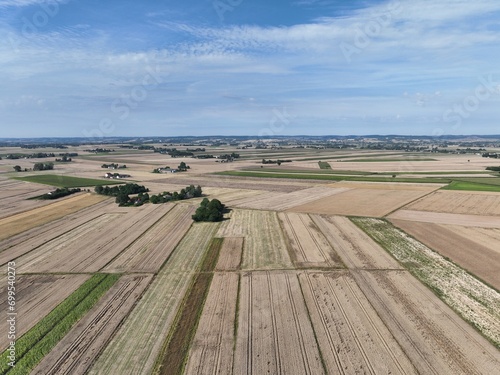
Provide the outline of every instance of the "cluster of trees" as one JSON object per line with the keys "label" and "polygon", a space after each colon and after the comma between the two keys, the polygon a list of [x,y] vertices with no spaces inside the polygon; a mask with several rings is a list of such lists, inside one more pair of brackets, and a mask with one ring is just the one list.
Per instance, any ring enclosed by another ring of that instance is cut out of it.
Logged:
{"label": "cluster of trees", "polygon": [[140,193],[134,197],[129,197],[129,196],[125,194],[121,194],[116,197],[115,202],[120,206],[139,206],[149,201],[150,198],[148,193]]}
{"label": "cluster of trees", "polygon": [[65,149],[69,148],[67,146],[60,144],[21,144],[19,147],[27,149],[32,149],[49,147],[52,148]]}
{"label": "cluster of trees", "polygon": [[6,157],[6,159],[10,159],[12,160],[24,158],[42,158],[55,157],[55,154],[53,153],[45,153],[39,152],[41,153],[23,154],[8,154]]}
{"label": "cluster of trees", "polygon": [[104,164],[100,167],[102,168],[111,169],[123,169],[128,167],[125,165],[121,165],[121,166],[115,163],[110,163],[112,164]]}
{"label": "cluster of trees", "polygon": [[[146,193],[150,190],[144,186],[133,183],[128,183],[128,184],[110,187],[108,186],[96,186],[94,189],[96,193],[109,196],[116,196],[115,202],[122,206],[137,205],[141,205],[149,200],[149,195]],[[130,194],[139,194],[135,197],[129,197]]]}
{"label": "cluster of trees", "polygon": [[486,171],[487,170],[493,171],[500,172],[500,166],[498,167],[486,167]]}
{"label": "cluster of trees", "polygon": [[168,148],[160,147],[158,148],[154,148],[154,152],[156,152],[162,154],[167,154],[171,156],[172,157],[179,157],[192,156],[194,155],[192,151],[177,150],[176,148]]}
{"label": "cluster of trees", "polygon": [[204,221],[212,222],[223,221],[223,214],[225,209],[225,205],[223,205],[220,201],[216,199],[210,200],[208,198],[204,198],[194,215],[192,215],[192,219],[197,222]]}
{"label": "cluster of trees", "polygon": [[53,170],[54,168],[54,164],[51,162],[45,163],[39,162],[41,163],[35,163],[33,167],[33,170],[36,171],[49,170]]}
{"label": "cluster of trees", "polygon": [[186,163],[185,162],[181,162],[177,168],[177,170],[182,172],[183,171],[187,171],[187,169],[190,169],[190,166],[186,165]]}
{"label": "cluster of trees", "polygon": [[112,196],[125,195],[142,193],[149,192],[149,189],[144,186],[133,183],[128,183],[124,185],[114,186],[113,187],[107,186],[102,186],[100,185],[95,187],[95,192],[102,195]]}
{"label": "cluster of trees", "polygon": [[84,150],[85,152],[96,153],[108,153],[113,152],[116,150],[100,148],[96,148],[94,149],[88,149]]}
{"label": "cluster of trees", "polygon": [[55,161],[58,162],[72,162],[72,158],[65,155],[63,155],[62,158],[56,158]]}
{"label": "cluster of trees", "polygon": [[195,187],[193,184],[183,189],[179,192],[174,192],[172,193],[168,192],[164,192],[157,195],[152,195],[149,199],[150,202],[154,204],[165,203],[171,201],[181,200],[193,198],[202,196],[202,189],[199,185]]}
{"label": "cluster of trees", "polygon": [[211,154],[200,154],[192,157],[195,157],[193,158],[202,159],[206,159],[215,158],[215,156]]}
{"label": "cluster of trees", "polygon": [[46,194],[44,194],[38,197],[38,199],[46,200],[51,199],[56,199],[76,193],[81,192],[81,189],[79,188],[70,189],[66,188],[57,188],[57,189],[53,191]]}
{"label": "cluster of trees", "polygon": [[262,164],[274,164],[281,165],[281,163],[290,162],[292,162],[292,160],[280,160],[282,159],[275,160],[267,159],[269,160],[263,159],[262,160]]}
{"label": "cluster of trees", "polygon": [[498,158],[498,154],[497,153],[493,153],[485,152],[487,153],[483,153],[482,156],[482,157],[493,158]]}

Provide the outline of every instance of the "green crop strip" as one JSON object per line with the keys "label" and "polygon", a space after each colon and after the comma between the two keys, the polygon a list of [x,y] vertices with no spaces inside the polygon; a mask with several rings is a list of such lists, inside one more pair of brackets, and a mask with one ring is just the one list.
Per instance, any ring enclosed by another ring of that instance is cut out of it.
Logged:
{"label": "green crop strip", "polygon": [[0,357],[0,374],[6,374],[10,375],[19,374],[28,374],[56,344],[61,340],[77,321],[87,313],[107,290],[119,279],[120,275],[116,274],[96,274],[82,285],[74,292],[20,338],[16,342],[16,360],[15,367],[9,366],[8,359],[9,353],[7,349]]}

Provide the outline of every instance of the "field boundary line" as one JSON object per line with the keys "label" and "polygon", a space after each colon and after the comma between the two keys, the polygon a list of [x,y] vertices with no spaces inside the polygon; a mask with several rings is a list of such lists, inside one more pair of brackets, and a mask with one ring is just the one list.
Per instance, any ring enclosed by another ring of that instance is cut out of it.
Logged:
{"label": "field boundary line", "polygon": [[121,251],[112,258],[105,264],[99,269],[99,271],[103,270],[115,260],[125,251],[142,238],[148,232],[159,222],[171,212],[171,211],[175,206],[176,205],[172,205],[167,212],[154,222],[144,231]]}
{"label": "field boundary line", "polygon": [[441,189],[441,187],[440,187],[433,190],[431,191],[409,202],[408,202],[401,206],[389,212],[382,216],[382,218],[385,218],[397,211],[403,209],[408,206],[412,204],[421,199],[423,199],[427,197],[432,194]]}

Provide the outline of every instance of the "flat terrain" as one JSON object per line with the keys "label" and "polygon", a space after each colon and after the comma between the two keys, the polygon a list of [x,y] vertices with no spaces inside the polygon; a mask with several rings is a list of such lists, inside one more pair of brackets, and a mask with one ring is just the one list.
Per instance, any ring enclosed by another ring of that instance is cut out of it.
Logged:
{"label": "flat terrain", "polygon": [[[80,154],[72,163],[56,164],[54,172],[28,173],[48,183],[82,183],[81,177],[105,183],[103,163],[127,164],[127,168],[115,171],[132,175],[130,180],[150,188],[150,194],[179,191],[189,185],[201,185],[204,196],[165,204],[119,207],[113,198],[86,192],[53,201],[25,200],[48,191],[52,187],[9,179],[25,174],[13,172],[13,164],[28,168],[42,159],[0,160],[0,272],[3,276],[1,312],[7,313],[7,262],[16,262],[17,339],[34,345],[23,349],[39,355],[33,374],[155,374],[169,372],[169,363],[176,363],[176,373],[203,374],[496,374],[500,366],[500,193],[446,190],[442,187],[474,189],[499,182],[484,167],[498,165],[498,160],[479,156],[338,148],[319,149],[290,147],[240,150],[233,146],[204,146],[208,154],[240,153],[240,158],[224,164],[217,159],[175,158],[149,150],[121,149],[113,145],[98,145],[117,150],[106,154],[85,153],[88,144],[67,149]],[[222,223],[194,223],[191,216],[203,198],[220,199],[228,208]],[[31,337],[37,323],[49,321],[55,311],[58,315],[48,331],[30,341],[19,336]],[[191,167],[186,173],[152,173],[154,168],[179,165],[183,160]],[[7,319],[0,321],[0,347],[8,348]],[[290,163],[261,165],[263,159],[292,159]],[[4,152],[19,152],[19,148],[9,146]],[[45,353],[38,350],[52,339]],[[237,175],[218,175],[213,172],[229,172]],[[72,324],[57,328],[60,321]]]}
{"label": "flat terrain", "polygon": [[462,214],[487,215],[500,216],[500,193],[478,192],[454,191],[438,191],[405,207],[405,209],[412,210]]}
{"label": "flat terrain", "polygon": [[95,204],[109,198],[92,194],[81,194],[74,196],[55,202],[18,214],[0,219],[0,240],[5,239],[51,221],[58,219],[84,208]]}
{"label": "flat terrain", "polygon": [[366,188],[361,185],[353,189],[343,188],[349,190],[344,190],[335,195],[324,198],[318,199],[306,204],[294,206],[289,211],[321,214],[355,216],[363,216],[382,217],[399,208],[423,196],[438,188],[430,185],[426,190],[421,186],[405,185],[399,186],[394,186],[394,184],[383,184],[374,188],[369,185]]}
{"label": "flat terrain", "polygon": [[391,220],[391,222],[426,245],[448,258],[470,272],[476,275],[500,291],[500,228],[490,228],[468,227],[453,225],[447,225],[399,220]]}

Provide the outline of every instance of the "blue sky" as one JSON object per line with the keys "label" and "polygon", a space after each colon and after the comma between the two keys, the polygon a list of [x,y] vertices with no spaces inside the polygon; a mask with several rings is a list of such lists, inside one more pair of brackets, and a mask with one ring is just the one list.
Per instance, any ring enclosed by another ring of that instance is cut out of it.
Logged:
{"label": "blue sky", "polygon": [[1,137],[84,136],[268,135],[401,134],[428,135],[455,134],[500,134],[500,2],[496,0],[463,1],[459,0],[336,1],[324,0],[267,1],[257,0],[118,1],[32,0],[0,0],[0,109]]}

